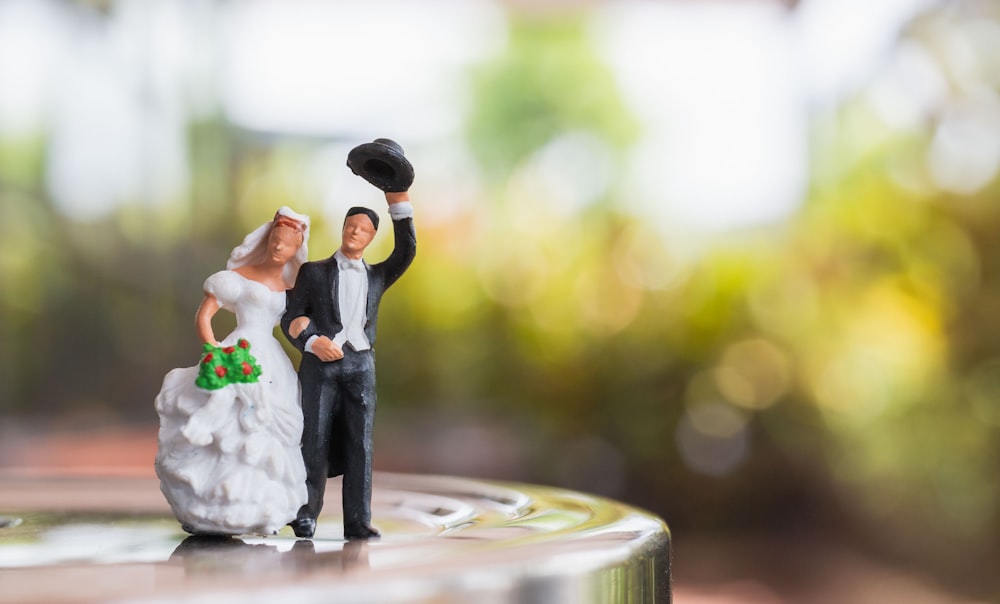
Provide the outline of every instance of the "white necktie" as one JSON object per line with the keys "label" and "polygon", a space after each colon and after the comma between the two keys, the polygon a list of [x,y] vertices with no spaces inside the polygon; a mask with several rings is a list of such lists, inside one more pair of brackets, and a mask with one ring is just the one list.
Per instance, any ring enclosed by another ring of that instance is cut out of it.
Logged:
{"label": "white necktie", "polygon": [[364,267],[363,263],[360,259],[356,260],[347,258],[339,259],[338,266],[341,271],[351,271],[364,272]]}

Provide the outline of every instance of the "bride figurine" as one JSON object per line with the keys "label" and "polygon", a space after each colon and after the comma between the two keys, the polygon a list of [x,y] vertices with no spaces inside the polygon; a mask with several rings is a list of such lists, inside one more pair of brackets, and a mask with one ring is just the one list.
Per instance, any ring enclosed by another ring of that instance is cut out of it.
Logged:
{"label": "bride figurine", "polygon": [[[206,348],[198,366],[170,370],[154,403],[160,422],[155,466],[161,489],[185,532],[202,535],[274,534],[293,519],[307,499],[305,470],[300,445],[303,424],[298,377],[272,330],[285,310],[286,290],[292,286],[300,266],[306,261],[310,218],[282,206],[271,221],[252,231],[232,253],[225,270],[211,275],[204,283],[205,296],[196,314],[196,329]],[[219,343],[210,322],[220,307],[233,312],[237,319],[237,328]]]}

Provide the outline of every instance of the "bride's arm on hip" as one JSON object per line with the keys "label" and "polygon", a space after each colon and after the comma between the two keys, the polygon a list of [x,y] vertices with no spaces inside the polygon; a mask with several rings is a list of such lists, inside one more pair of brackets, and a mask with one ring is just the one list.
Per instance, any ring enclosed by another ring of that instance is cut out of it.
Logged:
{"label": "bride's arm on hip", "polygon": [[220,305],[217,299],[213,295],[206,293],[204,298],[198,308],[195,319],[195,323],[198,336],[204,342],[216,346],[220,345],[215,337],[211,322],[214,315],[218,312]]}
{"label": "bride's arm on hip", "polygon": [[290,322],[288,329],[288,335],[293,338],[298,338],[301,334],[309,325],[311,321],[307,316],[299,316]]}

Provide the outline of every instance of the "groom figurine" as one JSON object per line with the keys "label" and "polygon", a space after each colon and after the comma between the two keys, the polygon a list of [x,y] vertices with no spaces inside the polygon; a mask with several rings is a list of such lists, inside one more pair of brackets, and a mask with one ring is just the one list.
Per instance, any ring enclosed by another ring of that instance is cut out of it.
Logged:
{"label": "groom figurine", "polygon": [[324,501],[326,478],[344,474],[342,492],[345,539],[374,539],[380,534],[371,524],[372,440],[376,398],[374,346],[379,305],[383,292],[403,274],[415,257],[416,243],[411,206],[407,192],[414,173],[400,146],[390,139],[379,139],[352,149],[347,162],[353,171],[384,191],[394,231],[394,249],[387,259],[371,266],[362,260],[362,254],[376,234],[380,216],[366,207],[349,208],[344,222],[341,247],[330,258],[302,265],[293,289],[289,290],[286,311],[280,324],[291,342],[303,352],[299,372],[304,420],[302,450],[306,469],[308,500],[290,524],[298,538],[312,538]]}

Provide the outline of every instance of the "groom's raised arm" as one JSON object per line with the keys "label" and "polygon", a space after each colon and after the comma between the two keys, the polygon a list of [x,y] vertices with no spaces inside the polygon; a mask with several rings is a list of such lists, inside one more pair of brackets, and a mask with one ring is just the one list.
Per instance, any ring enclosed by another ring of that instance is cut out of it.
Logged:
{"label": "groom's raised arm", "polygon": [[385,197],[388,203],[394,231],[394,247],[389,257],[380,264],[386,275],[384,287],[387,288],[400,278],[413,261],[416,253],[416,238],[413,220],[413,211],[408,192],[386,192]]}

